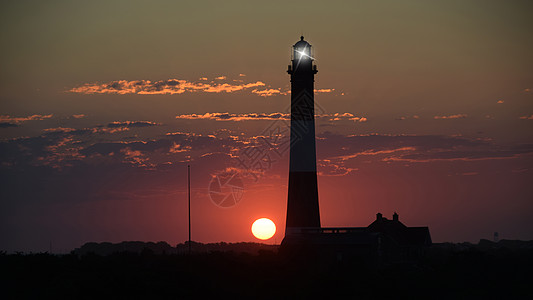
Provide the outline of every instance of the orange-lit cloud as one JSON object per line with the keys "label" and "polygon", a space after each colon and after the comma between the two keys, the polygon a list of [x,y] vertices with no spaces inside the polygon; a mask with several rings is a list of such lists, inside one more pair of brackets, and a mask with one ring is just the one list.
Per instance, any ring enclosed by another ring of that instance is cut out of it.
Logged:
{"label": "orange-lit cloud", "polygon": [[319,171],[325,176],[344,176],[367,164],[376,162],[397,163],[422,163],[468,161],[482,161],[512,159],[533,153],[533,147],[529,144],[510,147],[496,147],[491,141],[476,139],[470,139],[461,137],[426,135],[351,135],[347,136],[329,133],[325,133],[318,136],[317,141],[317,148],[321,149],[318,163]]}
{"label": "orange-lit cloud", "polygon": [[128,127],[126,128],[133,127],[142,127],[157,126],[162,124],[150,121],[126,121],[118,122],[120,121],[116,121],[108,124],[107,127],[113,128],[122,127]]}
{"label": "orange-lit cloud", "polygon": [[132,81],[124,80],[113,81],[108,83],[89,83],[70,89],[69,92],[85,94],[143,94],[147,95],[168,94],[182,94],[187,92],[191,93],[195,92],[218,93],[224,92],[229,93],[265,86],[265,83],[258,81],[251,83],[234,84],[230,83],[215,83],[193,82],[185,80],[173,79],[157,81],[143,80]]}
{"label": "orange-lit cloud", "polygon": [[457,119],[466,118],[469,116],[466,114],[455,114],[453,115],[448,115],[438,116],[434,116],[434,119]]}
{"label": "orange-lit cloud", "polygon": [[533,120],[533,114],[529,116],[521,116],[520,119],[524,119]]}
{"label": "orange-lit cloud", "polygon": [[358,168],[353,168],[347,167],[342,165],[342,163],[337,163],[329,159],[322,159],[324,160],[319,160],[317,163],[318,170],[317,174],[320,176],[344,176],[350,174],[351,172],[359,170]]}
{"label": "orange-lit cloud", "polygon": [[367,118],[363,117],[352,117],[354,118],[349,118],[349,120],[356,122],[366,122],[367,120]]}
{"label": "orange-lit cloud", "polygon": [[172,146],[170,147],[169,152],[172,153],[177,153],[189,151],[191,150],[191,147],[189,146],[185,146],[185,147],[180,144],[174,142]]}
{"label": "orange-lit cloud", "polygon": [[139,167],[145,167],[153,168],[155,165],[151,163],[149,158],[144,155],[141,151],[137,150],[133,150],[129,147],[120,150],[120,153],[123,154],[124,160],[127,163],[138,166]]}
{"label": "orange-lit cloud", "polygon": [[[254,113],[236,114],[225,112],[223,113],[216,113],[194,114],[187,114],[179,115],[174,118],[178,119],[201,120],[230,121],[260,120],[290,120],[290,113],[283,113],[279,112],[271,113]],[[318,119],[326,119],[327,121],[331,121],[348,120],[356,122],[366,122],[368,118],[362,117],[357,117],[350,113],[335,113],[331,114],[317,114],[316,117]]]}
{"label": "orange-lit cloud", "polygon": [[288,93],[281,92],[280,89],[265,89],[263,90],[255,89],[251,92],[260,96],[267,97],[277,95],[285,95]]}
{"label": "orange-lit cloud", "polygon": [[80,161],[86,157],[80,153],[82,147],[74,145],[75,141],[69,137],[63,137],[54,144],[45,147],[47,154],[43,156],[37,157],[38,164],[44,166],[48,166],[55,169],[61,170],[66,167],[72,167],[74,161]]}
{"label": "orange-lit cloud", "polygon": [[[230,93],[242,91],[248,91],[253,94],[265,97],[280,95],[287,95],[291,91],[282,91],[282,89],[269,86],[261,81],[250,82],[246,83],[241,79],[234,79],[230,80],[227,76],[220,76],[209,82],[207,77],[200,77],[198,81],[191,81],[179,79],[172,79],[156,81],[144,80],[118,80],[105,83],[87,83],[77,87],[72,88],[68,91],[73,93],[88,94],[122,94],[161,95],[166,94],[170,95],[188,93]],[[315,93],[331,93],[336,89],[316,89]],[[245,77],[245,74],[239,74],[239,78]]]}
{"label": "orange-lit cloud", "polygon": [[216,113],[194,114],[188,114],[180,115],[176,116],[176,119],[188,119],[192,120],[201,119],[207,120],[226,121],[232,121],[255,120],[270,120],[283,119],[287,120],[290,119],[290,114],[284,113],[277,113],[263,114],[259,113],[237,114],[232,114],[227,112],[225,113]]}
{"label": "orange-lit cloud", "polygon": [[369,150],[363,151],[356,153],[335,157],[332,159],[339,159],[343,161],[355,158],[362,155],[369,155],[373,156],[385,154],[391,154],[397,152],[415,151],[417,149],[414,147],[401,147],[399,148],[383,150]]}
{"label": "orange-lit cloud", "polygon": [[[8,151],[4,153],[5,166],[29,165],[34,166],[47,166],[57,169],[84,164],[93,164],[113,166],[117,164],[137,168],[166,170],[169,166],[191,161],[205,163],[206,168],[216,168],[211,166],[227,167],[237,157],[244,159],[246,149],[265,149],[265,139],[269,140],[268,149],[272,166],[287,163],[289,131],[281,131],[277,140],[270,140],[267,132],[257,136],[244,136],[235,131],[222,131],[212,134],[200,134],[192,132],[176,132],[145,139],[132,141],[127,137],[120,135],[109,136],[105,141],[95,142],[93,134],[105,134],[112,130],[128,130],[127,127],[110,128],[106,126],[98,126],[94,128],[77,129],[62,127],[44,129],[43,134],[37,137],[7,140],[2,143]],[[508,159],[533,153],[532,145],[520,145],[513,147],[501,146],[497,147],[490,141],[449,136],[387,135],[345,135],[325,133],[317,135],[317,149],[321,149],[318,158],[319,173],[323,176],[347,176],[371,162],[406,163],[419,163]],[[289,120],[289,114],[236,114],[199,116],[206,119],[237,120],[241,118],[270,120],[281,119]],[[343,117],[350,118],[352,113],[328,114],[329,118]],[[36,159],[28,160],[29,154]],[[271,175],[278,175],[275,170]]]}
{"label": "orange-lit cloud", "polygon": [[127,127],[112,127],[108,128],[100,126],[95,126],[97,127],[79,129],[71,128],[60,127],[50,128],[43,129],[42,131],[46,133],[68,133],[76,135],[92,134],[97,133],[101,134],[106,133],[115,133],[120,132],[127,131],[130,129]]}
{"label": "orange-lit cloud", "polygon": [[6,122],[19,123],[29,121],[38,120],[42,120],[52,118],[53,114],[46,115],[42,115],[36,114],[31,116],[23,117],[15,117],[7,115],[0,115],[0,122]]}
{"label": "orange-lit cloud", "polygon": [[343,113],[323,114],[317,114],[316,117],[317,119],[324,118],[328,119],[328,121],[333,121],[348,120],[356,122],[366,122],[368,118],[364,117],[360,117],[356,116],[351,113]]}
{"label": "orange-lit cloud", "polygon": [[45,132],[58,132],[67,133],[72,132],[77,130],[73,128],[55,127],[57,128],[47,128],[42,130]]}
{"label": "orange-lit cloud", "polygon": [[504,102],[504,100],[499,100],[498,99],[497,104],[503,104]]}
{"label": "orange-lit cloud", "polygon": [[334,91],[336,89],[315,89],[314,92],[317,93],[330,93]]}

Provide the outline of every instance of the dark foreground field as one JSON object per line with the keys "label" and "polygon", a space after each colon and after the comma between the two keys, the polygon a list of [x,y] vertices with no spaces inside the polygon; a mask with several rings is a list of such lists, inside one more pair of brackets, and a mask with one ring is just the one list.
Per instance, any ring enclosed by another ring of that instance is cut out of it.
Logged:
{"label": "dark foreground field", "polygon": [[1,291],[3,299],[32,299],[55,298],[84,299],[109,298],[120,299],[133,298],[160,299],[203,298],[207,297],[216,299],[241,298],[297,299],[306,298],[346,298],[369,299],[381,298],[412,299],[533,299],[533,250],[529,247],[498,247],[474,245],[466,247],[450,244],[433,247],[423,261],[415,265],[388,264],[377,268],[365,266],[365,262],[353,262],[349,263],[317,258],[309,259],[290,259],[269,250],[261,250],[256,255],[241,253],[217,251],[199,254],[154,254],[153,250],[139,253],[119,253],[103,256],[92,254],[77,255],[21,254],[0,254]]}

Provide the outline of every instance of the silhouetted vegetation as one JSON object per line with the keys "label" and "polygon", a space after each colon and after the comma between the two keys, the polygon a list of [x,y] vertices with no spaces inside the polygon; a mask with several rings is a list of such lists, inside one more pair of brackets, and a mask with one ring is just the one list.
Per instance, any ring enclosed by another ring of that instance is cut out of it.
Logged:
{"label": "silhouetted vegetation", "polygon": [[[84,244],[79,248],[73,249],[73,254],[82,255],[91,253],[99,255],[109,255],[115,253],[125,252],[140,253],[145,250],[149,250],[156,254],[179,254],[188,253],[189,246],[188,242],[179,244],[174,247],[165,242],[161,242],[155,243],[151,242],[129,241],[114,244],[108,242],[96,243],[92,242]],[[205,244],[192,241],[191,244],[191,251],[198,254],[201,253],[208,253],[216,251],[225,252],[232,251],[240,253],[257,254],[261,250],[277,251],[278,246],[256,243],[247,242],[233,243],[220,242],[218,243],[209,243]]]}
{"label": "silhouetted vegetation", "polygon": [[12,254],[0,253],[1,282],[3,294],[11,298],[60,298],[83,299],[106,298],[195,298],[212,296],[218,298],[236,297],[257,298],[341,298],[346,297],[362,299],[384,298],[449,299],[512,299],[533,297],[533,242],[503,241],[496,243],[482,240],[479,244],[456,244],[446,243],[433,245],[425,258],[417,264],[395,264],[383,265],[378,268],[369,268],[363,260],[346,262],[332,258],[302,257],[291,259],[281,256],[274,250],[259,249],[256,254],[241,252],[216,250],[189,255],[182,253],[159,253],[147,246],[138,252],[119,252],[107,255],[98,255],[91,253],[62,255],[38,254]]}

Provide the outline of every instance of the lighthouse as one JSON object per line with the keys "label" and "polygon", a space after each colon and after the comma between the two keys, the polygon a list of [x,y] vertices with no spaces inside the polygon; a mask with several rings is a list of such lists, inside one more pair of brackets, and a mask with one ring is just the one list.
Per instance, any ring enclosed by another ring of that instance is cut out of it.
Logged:
{"label": "lighthouse", "polygon": [[357,259],[373,264],[385,261],[414,261],[421,258],[431,244],[431,238],[428,227],[408,227],[399,221],[398,213],[394,213],[391,221],[378,213],[375,221],[367,227],[321,227],[318,196],[316,158],[314,92],[314,77],[317,71],[313,56],[311,45],[303,37],[293,46],[291,63],[288,68],[291,80],[291,109],[289,174],[287,210],[285,236],[282,242],[280,250],[294,258],[298,257],[307,259],[309,253],[315,258],[329,258],[334,257],[337,261],[345,259]]}
{"label": "lighthouse", "polygon": [[308,229],[321,229],[320,220],[317,179],[314,111],[314,77],[317,71],[313,56],[311,45],[303,37],[293,46],[291,63],[288,67],[291,81],[291,116],[290,139],[290,156],[287,209],[285,239],[296,236]]}

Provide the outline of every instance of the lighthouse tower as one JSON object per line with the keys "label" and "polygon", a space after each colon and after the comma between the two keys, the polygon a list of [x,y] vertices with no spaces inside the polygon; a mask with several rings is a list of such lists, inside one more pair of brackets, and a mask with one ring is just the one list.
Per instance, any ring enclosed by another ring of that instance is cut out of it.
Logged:
{"label": "lighthouse tower", "polygon": [[280,251],[294,258],[303,258],[307,264],[308,254],[315,259],[334,257],[338,260],[344,258],[368,261],[372,265],[385,261],[393,262],[398,261],[404,262],[421,258],[431,243],[431,239],[428,227],[408,227],[399,221],[398,214],[394,213],[393,219],[389,220],[378,213],[375,221],[367,227],[356,227],[322,228],[320,223],[316,163],[316,150],[314,112],[314,77],[317,71],[312,52],[311,45],[302,38],[293,46],[292,57],[292,62],[288,69],[291,79],[291,117],[290,140],[290,156],[287,213],[285,236],[281,244]]}
{"label": "lighthouse tower", "polygon": [[285,239],[298,235],[307,229],[317,229],[321,228],[319,209],[317,180],[316,163],[315,129],[314,114],[314,76],[317,72],[317,68],[313,63],[312,50],[311,45],[302,37],[293,47],[291,65],[287,68],[291,78],[291,113],[290,162]]}

